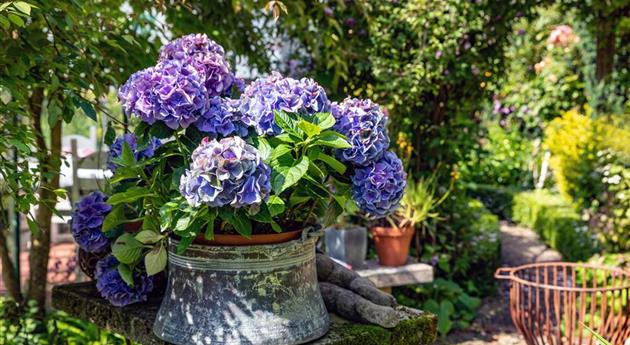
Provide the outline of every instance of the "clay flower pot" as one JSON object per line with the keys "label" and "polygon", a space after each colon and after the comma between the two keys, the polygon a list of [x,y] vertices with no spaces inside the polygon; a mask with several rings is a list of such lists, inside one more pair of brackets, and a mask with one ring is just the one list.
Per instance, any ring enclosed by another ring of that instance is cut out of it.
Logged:
{"label": "clay flower pot", "polygon": [[403,265],[407,262],[411,241],[414,234],[414,228],[412,227],[395,228],[391,227],[374,227],[369,230],[373,236],[380,265],[394,267]]}

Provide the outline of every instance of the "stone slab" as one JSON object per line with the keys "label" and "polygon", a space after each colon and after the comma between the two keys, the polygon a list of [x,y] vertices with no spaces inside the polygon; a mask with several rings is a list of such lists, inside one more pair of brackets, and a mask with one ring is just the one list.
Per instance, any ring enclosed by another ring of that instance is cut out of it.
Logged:
{"label": "stone slab", "polygon": [[[136,304],[121,308],[113,306],[99,296],[93,282],[88,282],[54,286],[52,294],[52,303],[53,307],[70,315],[93,323],[100,327],[123,335],[129,339],[136,341],[144,345],[169,345],[156,337],[152,331],[152,326],[161,301],[161,296],[153,296],[145,303]],[[404,320],[394,329],[385,329],[377,326],[352,323],[331,314],[332,324],[330,330],[324,337],[308,344],[313,345],[416,345],[431,344],[435,340],[437,320],[433,314],[402,307],[408,315],[408,319]]]}
{"label": "stone slab", "polygon": [[429,283],[433,281],[433,267],[427,264],[410,262],[404,266],[394,267],[380,266],[376,260],[367,260],[362,268],[355,270],[359,275],[368,279],[374,283],[379,288],[386,288],[424,283]]}

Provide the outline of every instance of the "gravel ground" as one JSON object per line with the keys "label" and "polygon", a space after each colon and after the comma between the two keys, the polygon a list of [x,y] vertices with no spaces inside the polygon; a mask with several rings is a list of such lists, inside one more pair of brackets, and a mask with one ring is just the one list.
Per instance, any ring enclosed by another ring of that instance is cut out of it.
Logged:
{"label": "gravel ground", "polygon": [[[513,325],[509,311],[509,287],[507,283],[502,283],[498,296],[489,297],[484,300],[477,313],[477,317],[468,329],[454,331],[446,337],[437,339],[436,345],[526,345],[524,339]],[[546,247],[533,230],[501,222],[501,261],[503,266],[516,266],[528,263],[561,260],[560,254]]]}

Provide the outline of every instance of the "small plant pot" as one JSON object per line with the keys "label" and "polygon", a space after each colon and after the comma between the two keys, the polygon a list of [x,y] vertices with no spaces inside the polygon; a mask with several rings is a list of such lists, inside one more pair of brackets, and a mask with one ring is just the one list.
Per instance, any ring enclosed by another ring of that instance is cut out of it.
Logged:
{"label": "small plant pot", "polygon": [[414,234],[414,228],[412,227],[397,228],[389,227],[374,227],[369,230],[373,236],[380,265],[391,267],[401,266],[407,263],[411,241]]}
{"label": "small plant pot", "polygon": [[346,228],[333,228],[333,227],[325,229],[325,239],[326,251],[329,256],[335,259],[340,260],[354,267],[361,267],[364,263],[367,252],[367,229],[359,226],[351,226]]}

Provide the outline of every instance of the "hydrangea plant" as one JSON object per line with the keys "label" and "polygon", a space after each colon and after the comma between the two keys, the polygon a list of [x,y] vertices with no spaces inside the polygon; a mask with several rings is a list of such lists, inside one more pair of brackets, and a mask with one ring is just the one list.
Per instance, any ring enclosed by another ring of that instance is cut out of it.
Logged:
{"label": "hydrangea plant", "polygon": [[[385,217],[396,209],[405,188],[403,165],[393,152],[388,151],[387,119],[378,105],[368,100],[350,99],[332,105],[324,89],[313,80],[285,78],[275,71],[268,77],[255,80],[238,95],[230,94],[238,80],[229,70],[222,48],[202,35],[189,35],[165,45],[156,65],[132,75],[118,92],[125,112],[140,119],[133,134],[127,134],[112,143],[109,163],[114,173],[108,187],[107,212],[95,226],[100,232],[109,236],[106,243],[112,254],[101,260],[96,276],[98,291],[115,305],[124,305],[144,300],[153,287],[153,276],[164,270],[167,260],[166,240],[173,235],[179,239],[177,251],[181,253],[197,239],[212,240],[216,234],[239,234],[246,237],[277,232],[299,231],[318,224],[331,225],[341,213],[360,213],[371,218]],[[86,246],[100,244],[98,236],[83,236]],[[89,226],[87,235],[100,233]],[[81,209],[76,214],[89,214]]]}

